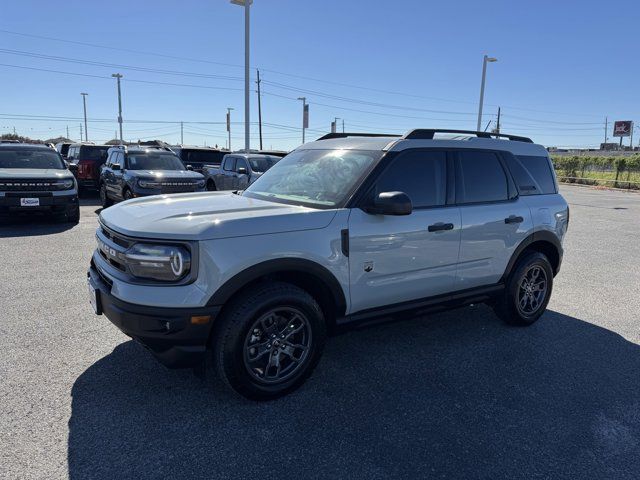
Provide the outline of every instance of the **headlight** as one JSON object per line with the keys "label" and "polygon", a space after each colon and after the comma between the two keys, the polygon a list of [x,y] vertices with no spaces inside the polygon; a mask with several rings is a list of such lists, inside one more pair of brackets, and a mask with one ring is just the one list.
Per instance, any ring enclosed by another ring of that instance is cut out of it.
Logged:
{"label": "headlight", "polygon": [[205,184],[205,180],[204,179],[202,180],[198,180],[197,183],[197,187],[200,188],[204,188]]}
{"label": "headlight", "polygon": [[142,180],[138,180],[138,185],[142,188],[159,188],[160,184],[158,182],[151,180],[144,180],[140,179]]}
{"label": "headlight", "polygon": [[74,186],[74,181],[71,179],[64,179],[66,180],[62,180],[55,182],[55,185],[61,190],[68,190],[73,188]]}
{"label": "headlight", "polygon": [[191,256],[189,251],[185,247],[168,245],[140,244],[136,244],[124,253],[124,257],[131,273],[135,277],[166,281],[176,281],[181,279],[189,273],[191,264]]}

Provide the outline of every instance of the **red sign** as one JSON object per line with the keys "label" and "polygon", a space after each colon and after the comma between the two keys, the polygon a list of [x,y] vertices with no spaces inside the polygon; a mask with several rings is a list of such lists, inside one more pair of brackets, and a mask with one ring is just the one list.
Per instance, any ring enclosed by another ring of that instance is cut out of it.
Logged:
{"label": "red sign", "polygon": [[617,121],[614,123],[613,136],[616,137],[628,137],[631,135],[631,131],[633,127],[633,121]]}

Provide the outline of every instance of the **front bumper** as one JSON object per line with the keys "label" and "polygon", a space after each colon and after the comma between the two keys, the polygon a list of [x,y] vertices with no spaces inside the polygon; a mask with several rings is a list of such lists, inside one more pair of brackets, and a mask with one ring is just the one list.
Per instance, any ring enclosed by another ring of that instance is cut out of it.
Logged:
{"label": "front bumper", "polygon": [[[71,194],[57,194],[55,195],[51,192],[46,192],[38,191],[36,192],[4,192],[0,193],[0,214],[6,215],[12,213],[30,213],[67,214],[78,208],[78,197],[76,192],[72,190]],[[37,198],[39,206],[21,206],[21,198]]]}
{"label": "front bumper", "polygon": [[[145,346],[161,363],[170,368],[180,368],[196,366],[204,360],[213,323],[220,311],[221,307],[185,308],[176,308],[154,307],[133,304],[120,300],[111,294],[110,280],[98,271],[97,267],[92,263],[87,275],[89,284],[96,292],[98,314],[103,314],[124,333]],[[193,316],[210,316],[210,320],[205,324],[192,324]],[[157,287],[161,295],[163,287]]]}

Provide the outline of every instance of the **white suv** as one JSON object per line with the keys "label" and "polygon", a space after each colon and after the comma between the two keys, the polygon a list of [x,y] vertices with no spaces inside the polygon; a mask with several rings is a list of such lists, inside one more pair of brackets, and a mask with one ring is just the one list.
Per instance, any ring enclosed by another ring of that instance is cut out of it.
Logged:
{"label": "white suv", "polygon": [[88,278],[92,304],[126,334],[143,343],[167,366],[194,366],[208,359],[212,370],[241,395],[255,399],[272,399],[301,386],[319,361],[327,333],[342,325],[366,321],[407,311],[420,312],[487,301],[501,318],[512,324],[529,325],[539,318],[546,308],[562,258],[562,242],[569,223],[569,208],[559,192],[547,150],[522,137],[474,132],[419,129],[403,135],[331,134],[294,150],[243,192],[194,193],[133,199],[102,211]]}

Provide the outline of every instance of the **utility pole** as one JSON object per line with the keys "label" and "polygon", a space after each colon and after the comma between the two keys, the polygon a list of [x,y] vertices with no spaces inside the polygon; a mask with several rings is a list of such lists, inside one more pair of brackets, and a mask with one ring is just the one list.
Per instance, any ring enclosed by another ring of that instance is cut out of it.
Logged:
{"label": "utility pole", "polygon": [[261,103],[261,96],[260,83],[261,83],[259,70],[257,69],[257,85],[258,105],[259,127],[259,138],[260,150],[264,149],[263,148],[262,129]]}
{"label": "utility pole", "polygon": [[298,97],[298,100],[301,100],[303,104],[303,113],[302,134],[302,144],[306,143],[305,142],[305,131],[308,126],[308,107],[306,103],[306,97]]}
{"label": "utility pole", "polygon": [[501,109],[499,106],[498,108],[497,122],[496,129],[496,133],[500,134],[500,123]]}
{"label": "utility pole", "polygon": [[608,141],[608,117],[605,117],[605,122],[604,143],[606,144]]}
{"label": "utility pole", "polygon": [[343,118],[342,121],[342,133],[345,133],[345,123]]}
{"label": "utility pole", "polygon": [[341,118],[338,117],[334,117],[334,121],[332,123],[332,127],[331,131],[332,133],[336,133],[337,131],[337,120]]}
{"label": "utility pole", "polygon": [[231,111],[235,109],[228,107],[227,110],[226,120],[226,124],[228,135],[228,147],[230,153],[231,151]]}
{"label": "utility pole", "polygon": [[183,133],[183,122],[180,122],[181,134],[181,140],[180,142],[182,146],[184,144]]}
{"label": "utility pole", "polygon": [[80,134],[80,141],[83,142],[83,132],[82,123],[79,124]]}
{"label": "utility pole", "polygon": [[86,99],[86,95],[87,97],[88,93],[81,93],[81,94],[83,98],[84,121],[84,126],[85,141],[88,141],[88,135],[87,118]]}
{"label": "utility pole", "polygon": [[123,134],[122,121],[123,123],[122,114],[121,89],[120,80],[123,76],[122,74],[116,73],[111,76],[117,79],[118,106],[118,119],[120,135],[119,139],[120,141],[120,145],[123,145]]}
{"label": "utility pole", "polygon": [[66,138],[69,139],[69,128],[67,124],[66,129]]}

